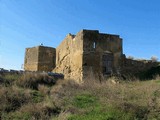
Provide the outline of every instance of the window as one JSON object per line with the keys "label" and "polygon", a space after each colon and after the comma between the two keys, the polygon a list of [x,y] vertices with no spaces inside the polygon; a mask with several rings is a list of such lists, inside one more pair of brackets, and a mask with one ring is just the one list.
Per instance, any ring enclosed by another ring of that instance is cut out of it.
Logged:
{"label": "window", "polygon": [[87,66],[87,63],[84,63],[83,66]]}
{"label": "window", "polygon": [[93,42],[93,47],[95,50],[96,46],[96,42]]}

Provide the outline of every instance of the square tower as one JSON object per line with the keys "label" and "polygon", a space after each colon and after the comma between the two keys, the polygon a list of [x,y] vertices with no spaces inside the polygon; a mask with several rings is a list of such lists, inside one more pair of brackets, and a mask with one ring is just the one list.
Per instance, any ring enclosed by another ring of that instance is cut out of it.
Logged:
{"label": "square tower", "polygon": [[56,53],[56,49],[51,47],[41,46],[36,46],[38,47],[26,48],[25,55],[24,70],[29,71],[43,71],[47,72],[52,71],[55,67]]}

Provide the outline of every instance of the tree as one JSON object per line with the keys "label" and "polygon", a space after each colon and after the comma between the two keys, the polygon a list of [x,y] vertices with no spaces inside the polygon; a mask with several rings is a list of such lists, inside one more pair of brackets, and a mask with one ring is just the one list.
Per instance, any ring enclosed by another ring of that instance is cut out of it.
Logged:
{"label": "tree", "polygon": [[129,56],[126,58],[133,60],[134,60],[134,57],[133,56]]}
{"label": "tree", "polygon": [[151,58],[152,62],[157,62],[158,61],[158,57],[156,56],[152,56]]}

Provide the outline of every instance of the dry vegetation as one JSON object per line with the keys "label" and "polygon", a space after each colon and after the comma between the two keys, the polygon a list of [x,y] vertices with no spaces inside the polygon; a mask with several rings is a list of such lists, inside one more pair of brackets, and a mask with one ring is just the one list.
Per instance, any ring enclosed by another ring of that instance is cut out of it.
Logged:
{"label": "dry vegetation", "polygon": [[160,120],[160,77],[157,76],[154,80],[144,81],[134,80],[136,81],[122,81],[117,78],[113,77],[107,80],[101,81],[101,83],[98,81],[93,79],[91,80],[86,80],[85,83],[79,85],[73,81],[69,80],[59,80],[55,83],[54,79],[44,74],[33,74],[32,73],[20,75],[12,74],[0,75],[0,119],[5,120],[68,120]]}

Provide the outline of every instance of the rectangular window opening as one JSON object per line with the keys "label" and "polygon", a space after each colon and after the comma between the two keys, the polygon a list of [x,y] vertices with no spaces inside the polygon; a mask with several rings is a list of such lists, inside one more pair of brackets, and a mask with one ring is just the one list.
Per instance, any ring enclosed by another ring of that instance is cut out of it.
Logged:
{"label": "rectangular window opening", "polygon": [[95,50],[96,46],[96,42],[93,43],[93,47]]}

